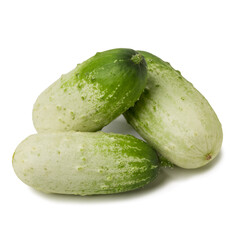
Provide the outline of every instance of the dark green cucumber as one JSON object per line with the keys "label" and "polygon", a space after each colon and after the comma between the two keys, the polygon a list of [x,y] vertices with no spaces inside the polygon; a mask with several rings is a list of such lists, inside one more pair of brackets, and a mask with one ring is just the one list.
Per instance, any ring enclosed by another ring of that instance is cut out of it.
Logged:
{"label": "dark green cucumber", "polygon": [[61,131],[67,131],[71,130],[80,131],[95,131],[99,130],[133,105],[139,98],[145,87],[147,73],[145,60],[139,53],[131,49],[114,49],[98,53],[94,56],[81,64],[78,64],[76,68],[70,72],[64,75],[41,94],[35,102],[33,110],[33,120],[35,128],[38,132]]}

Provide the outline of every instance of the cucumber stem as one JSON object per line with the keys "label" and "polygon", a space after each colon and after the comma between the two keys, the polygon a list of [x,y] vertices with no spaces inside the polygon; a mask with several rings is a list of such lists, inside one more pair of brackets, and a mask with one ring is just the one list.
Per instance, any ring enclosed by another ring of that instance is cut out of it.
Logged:
{"label": "cucumber stem", "polygon": [[137,53],[138,54],[133,55],[131,58],[132,61],[136,64],[140,64],[143,59],[143,56],[141,54]]}

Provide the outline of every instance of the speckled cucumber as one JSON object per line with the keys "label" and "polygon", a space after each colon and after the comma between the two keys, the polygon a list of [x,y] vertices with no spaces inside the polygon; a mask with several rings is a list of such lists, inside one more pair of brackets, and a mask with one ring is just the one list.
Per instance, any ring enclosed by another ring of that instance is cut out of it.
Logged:
{"label": "speckled cucumber", "polygon": [[39,96],[34,105],[33,112],[33,122],[35,127],[38,132],[61,131],[67,131],[72,130],[86,132],[99,130],[125,111],[130,107],[138,100],[146,85],[146,79],[147,73],[145,59],[138,53],[131,49],[114,49],[98,53],[94,56],[81,64],[78,64],[76,68],[70,72],[61,76],[61,78],[55,82],[43,92]]}
{"label": "speckled cucumber", "polygon": [[223,137],[222,128],[217,116],[208,102],[180,73],[171,67],[169,63],[163,61],[159,58],[147,52],[138,51],[144,56],[148,66],[148,82],[145,90],[138,102],[124,114],[126,119],[147,142],[157,150],[161,157],[168,160],[178,166],[185,168],[197,168],[207,164],[216,157],[220,150]]}
{"label": "speckled cucumber", "polygon": [[59,132],[57,133],[43,133],[32,135],[25,139],[17,148],[13,157],[13,167],[17,176],[25,183],[34,188],[44,192],[53,193],[83,195],[108,194],[123,192],[139,188],[152,181],[158,173],[159,163],[156,152],[148,145],[144,142],[130,135],[110,134],[99,132],[94,133],[68,132]]}

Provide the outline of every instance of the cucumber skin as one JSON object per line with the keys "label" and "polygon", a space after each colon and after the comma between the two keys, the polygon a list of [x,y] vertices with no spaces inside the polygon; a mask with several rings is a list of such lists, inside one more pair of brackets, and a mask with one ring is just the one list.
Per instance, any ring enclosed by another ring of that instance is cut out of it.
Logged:
{"label": "cucumber skin", "polygon": [[146,85],[147,70],[144,58],[140,58],[140,62],[133,61],[132,57],[136,56],[137,52],[131,49],[114,49],[99,53],[82,63],[77,65],[77,67],[69,73],[62,75],[60,79],[55,82],[43,92],[39,96],[34,104],[32,116],[34,125],[37,131],[41,132],[70,131],[72,130],[77,131],[88,132],[100,130],[114,119],[124,112],[138,100]]}
{"label": "cucumber skin", "polygon": [[142,187],[153,180],[157,175],[159,167],[159,162],[156,152],[144,142],[130,135],[110,134],[99,132],[94,133],[68,132],[65,133],[60,132],[56,133],[43,133],[32,135],[25,139],[17,148],[13,156],[13,167],[17,176],[26,184],[42,192],[66,194],[83,195],[108,194],[124,192],[136,189]]}
{"label": "cucumber skin", "polygon": [[221,148],[223,137],[222,127],[216,114],[206,99],[194,88],[192,84],[182,77],[180,72],[172,68],[169,63],[165,62],[156,56],[144,51],[139,51],[145,58],[148,68],[148,82],[145,90],[138,102],[124,114],[125,118],[146,141],[162,156],[179,167],[190,169],[197,168],[205,165],[212,161],[217,155]]}

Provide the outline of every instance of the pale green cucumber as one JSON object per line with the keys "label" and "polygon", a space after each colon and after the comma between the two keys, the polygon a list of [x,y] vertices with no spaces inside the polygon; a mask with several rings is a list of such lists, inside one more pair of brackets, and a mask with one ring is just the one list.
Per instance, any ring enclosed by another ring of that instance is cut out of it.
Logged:
{"label": "pale green cucumber", "polygon": [[158,151],[159,154],[176,165],[185,168],[197,168],[207,164],[216,157],[220,150],[223,137],[222,128],[218,118],[214,111],[206,99],[195,89],[193,85],[189,82],[177,71],[171,67],[169,63],[163,61],[159,58],[147,52],[139,51],[145,58],[148,68],[148,82],[145,90],[140,99],[133,108],[130,108],[124,115],[127,120],[146,141]]}
{"label": "pale green cucumber", "polygon": [[16,174],[24,183],[40,191],[51,193],[83,195],[108,194],[123,192],[135,189],[142,187],[153,180],[158,173],[159,163],[156,152],[144,142],[130,135],[110,134],[99,132],[94,133],[68,132],[60,132],[56,133],[43,133],[32,135],[25,139],[17,148],[14,154],[12,163]]}
{"label": "pale green cucumber", "polygon": [[40,95],[35,102],[33,110],[33,122],[36,129],[39,132],[70,131],[70,130],[86,132],[99,130],[125,111],[130,107],[138,100],[146,85],[146,78],[147,74],[146,63],[143,57],[136,51],[129,49],[114,49],[98,53],[94,56],[81,64],[78,64],[76,68],[70,72],[61,76],[61,78],[55,82],[43,92]]}

